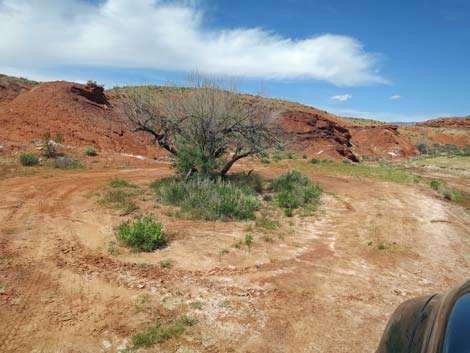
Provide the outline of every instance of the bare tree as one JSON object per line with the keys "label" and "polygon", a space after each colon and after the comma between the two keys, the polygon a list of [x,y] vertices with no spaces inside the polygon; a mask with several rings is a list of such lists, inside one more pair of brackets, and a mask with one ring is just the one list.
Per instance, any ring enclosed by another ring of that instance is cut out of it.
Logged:
{"label": "bare tree", "polygon": [[218,162],[220,176],[225,176],[234,164],[241,159],[259,153],[268,148],[272,147],[278,143],[278,130],[274,122],[276,115],[270,108],[259,99],[250,98],[237,93],[236,85],[227,85],[211,79],[205,79],[197,76],[192,81],[191,89],[183,88],[168,88],[159,90],[151,87],[144,87],[132,88],[121,95],[121,109],[123,114],[132,124],[135,131],[143,131],[153,136],[157,144],[178,158],[184,145],[194,149],[206,159]]}

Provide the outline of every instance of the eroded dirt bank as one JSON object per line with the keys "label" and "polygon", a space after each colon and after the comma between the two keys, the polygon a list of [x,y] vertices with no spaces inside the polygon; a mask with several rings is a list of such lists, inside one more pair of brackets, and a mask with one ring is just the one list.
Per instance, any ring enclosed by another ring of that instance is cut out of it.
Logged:
{"label": "eroded dirt bank", "polygon": [[[127,252],[109,254],[108,247],[114,236],[113,228],[124,219],[115,212],[101,208],[92,194],[102,189],[112,177],[122,177],[144,188],[154,179],[172,173],[166,165],[150,168],[68,172],[44,172],[35,176],[11,178],[0,181],[0,223],[0,352],[115,352],[123,348],[133,332],[156,320],[165,320],[184,313],[196,318],[199,322],[186,334],[149,350],[171,352],[333,352],[361,353],[374,351],[389,315],[400,302],[412,297],[444,290],[466,279],[470,271],[470,216],[462,207],[445,202],[420,186],[311,174],[327,191],[314,217],[296,218],[291,224],[284,224],[269,243],[262,240],[265,233],[254,230],[255,242],[251,251],[232,248],[232,244],[246,233],[247,223],[216,223],[183,221],[160,213],[159,217],[176,236],[168,248],[151,254],[139,255]],[[159,213],[151,196],[143,195],[146,211]],[[166,258],[174,261],[174,268],[164,270],[158,263]],[[388,246],[385,250],[377,250],[379,242]],[[221,256],[222,249],[230,249],[229,254]]]}

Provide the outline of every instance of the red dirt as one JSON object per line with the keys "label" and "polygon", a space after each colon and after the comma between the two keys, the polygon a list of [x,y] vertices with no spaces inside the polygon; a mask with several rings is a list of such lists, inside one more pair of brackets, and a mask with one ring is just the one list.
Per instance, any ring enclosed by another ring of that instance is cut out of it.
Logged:
{"label": "red dirt", "polygon": [[428,127],[435,127],[459,129],[470,129],[470,116],[466,117],[459,118],[453,117],[448,117],[430,120],[416,124],[417,126]]}
{"label": "red dirt", "polygon": [[[184,335],[142,352],[295,352],[356,353],[371,352],[376,348],[388,318],[398,304],[413,297],[444,291],[466,279],[470,270],[468,232],[470,221],[468,212],[435,196],[429,189],[414,185],[386,183],[369,179],[340,177],[311,171],[307,174],[320,183],[326,192],[314,217],[280,218],[280,229],[270,231],[251,226],[255,242],[250,250],[234,248],[233,244],[246,235],[247,222],[211,222],[184,220],[168,216],[163,205],[157,209],[148,186],[153,179],[172,174],[168,166],[148,161],[149,165],[137,168],[61,171],[42,169],[35,176],[9,178],[0,181],[0,192],[3,196],[0,217],[0,352],[75,352],[88,353],[121,351],[132,334],[156,322],[165,322],[184,314],[197,319],[197,324]],[[95,195],[114,177],[125,178],[145,190],[139,204],[143,212],[155,214],[175,236],[168,248],[147,254],[133,253],[119,245],[114,253],[107,250],[114,239],[114,227],[126,219],[113,210],[101,208]],[[277,175],[285,169],[246,163],[244,170],[255,169],[268,178]],[[159,262],[170,259],[174,262],[173,268],[162,269]],[[376,246],[380,241],[388,245],[387,250],[378,250]],[[271,242],[263,241],[265,234],[273,237]],[[230,253],[221,256],[222,249],[228,249]]]}

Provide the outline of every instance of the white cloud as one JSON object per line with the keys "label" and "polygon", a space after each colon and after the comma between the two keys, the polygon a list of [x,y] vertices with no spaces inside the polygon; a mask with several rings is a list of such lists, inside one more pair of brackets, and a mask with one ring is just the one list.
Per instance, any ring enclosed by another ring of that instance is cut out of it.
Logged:
{"label": "white cloud", "polygon": [[335,100],[343,102],[348,100],[352,98],[352,95],[350,94],[345,94],[343,95],[337,95],[333,96],[329,99],[334,100]]}
{"label": "white cloud", "polygon": [[401,99],[401,96],[399,95],[391,95],[393,96],[389,97],[389,100],[397,100]]}
{"label": "white cloud", "polygon": [[358,39],[342,35],[324,34],[304,39],[287,38],[261,28],[240,28],[220,30],[208,30],[204,24],[204,14],[197,6],[197,1],[129,0],[107,0],[94,4],[78,0],[0,0],[0,53],[0,66],[31,67],[42,68],[63,65],[126,68],[147,68],[184,71],[197,70],[203,73],[267,79],[307,79],[327,81],[340,86],[351,86],[386,82],[378,72],[378,56],[365,51]]}

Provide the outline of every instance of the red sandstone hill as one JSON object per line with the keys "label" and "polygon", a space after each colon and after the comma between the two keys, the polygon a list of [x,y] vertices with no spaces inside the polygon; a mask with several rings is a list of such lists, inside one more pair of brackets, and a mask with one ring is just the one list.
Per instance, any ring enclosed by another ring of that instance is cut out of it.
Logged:
{"label": "red sandstone hill", "polygon": [[[19,145],[28,145],[35,140],[39,140],[45,132],[60,133],[64,136],[64,144],[76,147],[93,146],[99,150],[144,155],[150,157],[160,155],[164,152],[151,145],[147,136],[140,133],[132,133],[126,121],[114,108],[118,103],[115,91],[105,91],[95,85],[85,85],[62,81],[37,84],[31,81],[0,76],[0,145],[14,144]],[[271,107],[281,113],[280,125],[290,141],[289,148],[316,158],[341,160],[346,158],[356,162],[366,156],[390,159],[399,159],[417,155],[414,137],[416,133],[407,131],[408,127],[399,127],[392,125],[357,125],[353,122],[317,109],[291,102],[263,98]],[[453,144],[454,135],[446,134],[446,143]],[[412,128],[429,131],[435,130],[424,126]],[[160,86],[156,91],[166,89]],[[260,99],[253,97],[249,99]]]}
{"label": "red sandstone hill", "polygon": [[428,127],[442,128],[465,129],[470,129],[470,116],[460,118],[454,117],[448,117],[430,120],[416,124],[417,126]]}
{"label": "red sandstone hill", "polygon": [[[93,146],[100,150],[138,154],[150,156],[155,154],[156,149],[147,145],[147,137],[141,134],[131,133],[126,121],[113,109],[104,91],[99,87],[60,81],[43,83],[28,88],[24,86],[24,93],[20,93],[12,100],[5,100],[0,107],[0,145],[4,140],[16,143],[29,142],[40,139],[44,133],[49,132],[53,135],[59,133],[63,135],[65,145],[80,147]],[[9,97],[15,95],[10,93]]]}

